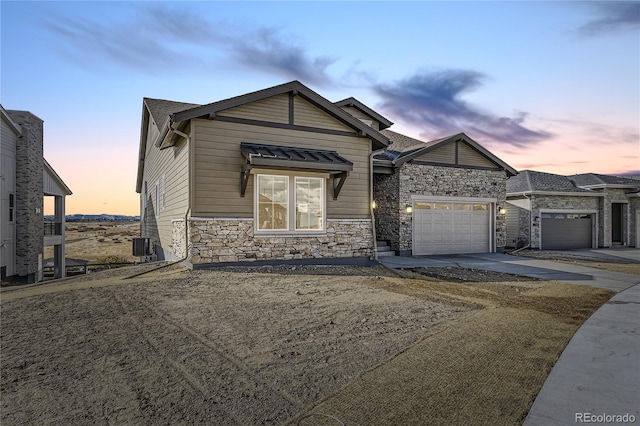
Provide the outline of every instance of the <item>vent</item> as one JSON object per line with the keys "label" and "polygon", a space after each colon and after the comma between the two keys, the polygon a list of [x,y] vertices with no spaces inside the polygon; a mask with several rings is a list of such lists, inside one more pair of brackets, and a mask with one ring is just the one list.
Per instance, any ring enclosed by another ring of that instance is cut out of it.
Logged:
{"label": "vent", "polygon": [[139,257],[151,255],[152,254],[151,249],[150,242],[150,238],[132,238],[133,248],[133,256],[139,256]]}

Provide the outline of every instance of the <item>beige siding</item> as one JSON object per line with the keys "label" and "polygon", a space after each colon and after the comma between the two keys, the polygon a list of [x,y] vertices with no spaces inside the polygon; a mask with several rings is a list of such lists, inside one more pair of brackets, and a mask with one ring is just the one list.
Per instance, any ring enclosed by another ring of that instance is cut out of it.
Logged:
{"label": "beige siding", "polygon": [[333,130],[346,131],[354,133],[355,130],[320,109],[304,99],[300,96],[296,96],[294,99],[294,125],[314,127]]}
{"label": "beige siding", "polygon": [[216,113],[221,116],[245,119],[266,121],[280,123],[289,123],[289,94],[282,94],[262,100],[249,103],[238,107],[225,110]]}
{"label": "beige siding", "polygon": [[[146,208],[145,217],[141,224],[142,236],[152,238],[155,244],[161,245],[164,250],[172,251],[172,219],[183,219],[188,209],[189,181],[188,175],[189,171],[189,143],[183,140],[175,146],[161,150],[154,145],[156,130],[150,130],[144,165],[143,184],[141,195],[141,202],[144,196],[146,185],[147,191],[147,197],[144,201]],[[156,202],[156,184],[160,184],[164,175],[165,190],[164,195],[164,208]],[[160,206],[156,212],[156,205]],[[190,133],[188,128],[185,133]]]}
{"label": "beige siding", "polygon": [[496,164],[465,143],[460,142],[458,145],[458,164],[467,166],[486,167],[497,167]]}
{"label": "beige siding", "polygon": [[415,158],[415,161],[422,161],[434,163],[447,164],[455,164],[455,143],[449,143],[445,145],[440,147],[439,147],[424,154]]}
{"label": "beige siding", "polygon": [[379,130],[379,122],[373,119],[369,116],[356,108],[352,107],[345,106],[340,108],[342,108],[342,109],[354,117],[360,120],[363,120],[368,123],[370,121],[372,122],[371,127],[375,129],[375,130]]}
{"label": "beige siding", "polygon": [[338,200],[333,201],[332,180],[327,181],[327,218],[369,218],[369,169],[368,165],[371,143],[369,139],[264,127],[210,120],[193,120],[194,130],[194,169],[193,173],[194,185],[192,216],[253,218],[253,176],[249,181],[244,198],[240,196],[241,168],[246,161],[240,152],[240,142],[246,142],[334,150],[347,159],[354,163],[354,168],[343,187]]}

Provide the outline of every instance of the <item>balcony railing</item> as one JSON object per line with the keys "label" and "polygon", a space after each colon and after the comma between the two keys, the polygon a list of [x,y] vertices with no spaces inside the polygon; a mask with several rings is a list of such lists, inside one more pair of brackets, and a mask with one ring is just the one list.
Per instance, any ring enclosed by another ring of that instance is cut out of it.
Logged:
{"label": "balcony railing", "polygon": [[62,223],[56,222],[45,221],[44,224],[44,235],[47,236],[51,236],[62,235]]}

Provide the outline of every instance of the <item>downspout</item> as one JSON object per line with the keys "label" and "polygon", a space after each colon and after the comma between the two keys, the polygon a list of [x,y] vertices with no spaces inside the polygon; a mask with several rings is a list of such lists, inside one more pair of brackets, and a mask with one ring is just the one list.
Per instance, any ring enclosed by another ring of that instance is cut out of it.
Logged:
{"label": "downspout", "polygon": [[377,262],[378,260],[376,231],[374,210],[373,206],[374,198],[373,190],[374,184],[374,174],[373,159],[375,155],[382,154],[386,149],[378,149],[380,150],[372,151],[369,157],[370,173],[370,201],[369,199],[370,214],[372,223],[373,245],[374,260]]}
{"label": "downspout", "polygon": [[532,220],[532,209],[533,205],[532,204],[532,200],[526,195],[528,194],[523,193],[522,195],[527,199],[529,200],[529,210],[528,208],[529,214],[529,225],[528,229],[529,233],[529,241],[526,247],[531,247],[532,241],[532,229],[533,225]]}

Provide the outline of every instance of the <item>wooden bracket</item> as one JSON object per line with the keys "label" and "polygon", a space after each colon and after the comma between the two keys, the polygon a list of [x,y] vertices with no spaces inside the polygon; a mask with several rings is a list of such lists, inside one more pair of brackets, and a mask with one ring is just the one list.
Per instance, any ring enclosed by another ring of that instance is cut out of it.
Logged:
{"label": "wooden bracket", "polygon": [[252,167],[252,166],[247,164],[242,167],[241,174],[241,191],[240,196],[243,197],[245,196],[246,189],[250,175],[250,171]]}
{"label": "wooden bracket", "polygon": [[333,175],[333,200],[337,200],[339,194],[348,176],[348,172],[345,171],[338,174]]}

